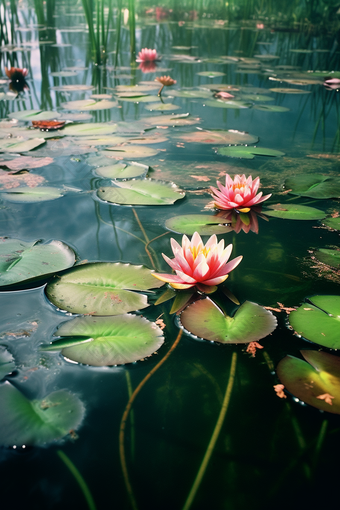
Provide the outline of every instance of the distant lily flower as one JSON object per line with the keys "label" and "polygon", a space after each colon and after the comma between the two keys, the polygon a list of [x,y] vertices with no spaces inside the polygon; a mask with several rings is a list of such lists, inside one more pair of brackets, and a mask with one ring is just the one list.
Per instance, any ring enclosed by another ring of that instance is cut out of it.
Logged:
{"label": "distant lily flower", "polygon": [[155,277],[162,281],[167,282],[175,289],[187,289],[196,286],[197,290],[203,292],[210,293],[216,290],[216,286],[226,280],[229,274],[241,261],[243,257],[239,256],[227,263],[232,250],[232,243],[225,248],[223,239],[218,244],[216,235],[212,235],[205,245],[203,243],[199,234],[195,232],[190,241],[185,234],[182,239],[182,247],[173,239],[171,239],[171,245],[174,256],[173,260],[163,254],[163,258],[170,266],[174,270],[176,274],[168,274],[152,273]]}
{"label": "distant lily flower", "polygon": [[251,175],[247,179],[244,174],[242,176],[238,175],[235,176],[234,180],[226,173],[226,186],[223,186],[218,180],[217,183],[219,190],[213,187],[210,187],[214,201],[215,205],[218,209],[225,210],[237,209],[242,212],[249,212],[250,208],[261,203],[271,197],[271,194],[262,197],[262,192],[257,193],[260,183],[259,177],[255,178],[253,182]]}
{"label": "distant lily flower", "polygon": [[340,87],[340,79],[336,78],[326,78],[324,81],[323,85],[328,89],[338,90]]}
{"label": "distant lily flower", "polygon": [[138,58],[135,60],[138,62],[154,62],[160,59],[159,55],[158,55],[156,50],[154,49],[143,48],[138,54]]}
{"label": "distant lily flower", "polygon": [[215,98],[224,100],[228,100],[234,98],[235,96],[227,92],[221,91],[214,94],[214,96]]}
{"label": "distant lily flower", "polygon": [[157,77],[154,79],[160,83],[161,83],[161,87],[158,92],[158,96],[160,96],[164,86],[171,86],[177,83],[177,81],[172,79],[170,76],[163,76],[161,77]]}
{"label": "distant lily flower", "polygon": [[9,68],[5,67],[5,71],[8,78],[12,81],[21,81],[25,80],[25,79],[28,74],[28,69],[24,68],[19,68],[13,67]]}

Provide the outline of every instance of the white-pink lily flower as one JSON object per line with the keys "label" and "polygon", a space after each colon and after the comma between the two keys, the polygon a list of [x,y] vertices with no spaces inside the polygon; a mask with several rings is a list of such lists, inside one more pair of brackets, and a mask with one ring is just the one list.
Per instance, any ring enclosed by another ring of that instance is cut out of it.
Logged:
{"label": "white-pink lily flower", "polygon": [[200,291],[209,293],[215,290],[217,285],[223,282],[227,279],[228,275],[241,261],[243,257],[239,256],[227,263],[232,251],[232,243],[224,249],[224,240],[217,242],[217,235],[212,235],[204,246],[203,242],[199,234],[195,232],[190,241],[185,234],[182,239],[182,246],[175,240],[171,238],[171,245],[174,256],[173,260],[163,254],[163,258],[169,264],[176,274],[170,274],[152,273],[155,277],[162,281],[169,283],[172,288],[179,289],[187,289],[195,286]]}
{"label": "white-pink lily flower", "polygon": [[138,54],[138,56],[136,60],[138,62],[152,62],[156,61],[160,59],[159,55],[158,55],[156,50],[154,49],[143,48]]}
{"label": "white-pink lily flower", "polygon": [[213,197],[215,205],[218,209],[225,210],[237,209],[243,212],[249,212],[250,207],[261,203],[271,197],[271,194],[262,197],[262,192],[257,194],[260,184],[260,180],[258,176],[253,181],[250,175],[247,179],[245,175],[235,175],[234,180],[226,173],[226,185],[224,186],[217,180],[218,189],[210,187],[213,193]]}

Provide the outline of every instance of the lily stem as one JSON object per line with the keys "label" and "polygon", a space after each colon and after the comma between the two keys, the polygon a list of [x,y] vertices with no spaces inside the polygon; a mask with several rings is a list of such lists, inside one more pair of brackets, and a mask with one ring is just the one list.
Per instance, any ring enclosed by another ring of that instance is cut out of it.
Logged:
{"label": "lily stem", "polygon": [[207,449],[200,467],[188,497],[184,505],[182,510],[189,510],[195,498],[201,482],[204,476],[207,467],[214,449],[226,415],[228,408],[231,396],[236,371],[237,353],[233,352],[232,358],[229,379],[221,409],[216,425],[209,443]]}

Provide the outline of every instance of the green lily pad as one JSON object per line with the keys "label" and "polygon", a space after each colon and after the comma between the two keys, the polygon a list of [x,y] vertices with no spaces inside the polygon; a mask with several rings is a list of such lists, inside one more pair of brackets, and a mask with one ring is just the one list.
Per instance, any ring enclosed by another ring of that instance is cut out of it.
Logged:
{"label": "green lily pad", "polygon": [[260,101],[265,102],[274,100],[274,97],[269,96],[261,94],[242,94],[242,100],[259,102]]}
{"label": "green lily pad", "polygon": [[54,77],[74,77],[78,75],[78,72],[74,71],[61,71],[57,72],[51,72],[50,75]]}
{"label": "green lily pad", "polygon": [[103,263],[84,264],[68,271],[47,285],[46,292],[48,299],[58,308],[74,313],[105,316],[110,315],[118,315],[148,307],[147,296],[133,291],[142,291],[160,287],[165,284],[152,276],[153,271],[143,266],[119,263]]}
{"label": "green lily pad", "polygon": [[7,447],[28,445],[37,446],[42,446],[61,439],[68,435],[71,430],[76,430],[80,425],[83,419],[85,411],[84,406],[78,397],[64,390],[56,391],[46,396],[41,400],[29,400],[15,387],[7,381],[0,385],[0,405],[2,411],[0,415],[0,444]]}
{"label": "green lily pad", "polygon": [[118,99],[120,101],[130,102],[137,103],[160,103],[160,97],[156,95],[144,95],[143,93],[143,95],[135,97],[127,97],[119,96]]}
{"label": "green lily pad", "polygon": [[262,211],[268,216],[285,219],[300,220],[318,220],[323,219],[326,215],[323,211],[312,207],[294,204],[279,204],[281,203],[268,206],[268,209]]}
{"label": "green lily pad", "polygon": [[112,108],[118,105],[117,101],[102,100],[98,101],[91,99],[87,99],[83,100],[80,100],[61,103],[61,105],[64,109],[73,110],[79,110],[84,111],[91,110],[103,110]]}
{"label": "green lily pad", "polygon": [[58,188],[44,186],[43,186],[33,188],[29,187],[19,187],[6,191],[0,191],[0,198],[13,202],[25,202],[29,203],[47,201],[54,200],[64,196],[65,192]]}
{"label": "green lily pad", "polygon": [[254,159],[255,155],[275,157],[282,156],[286,153],[276,150],[262,147],[240,146],[231,146],[229,147],[224,147],[218,148],[217,153],[226,156],[236,158],[250,159]]}
{"label": "green lily pad", "polygon": [[149,166],[136,163],[129,164],[121,163],[116,163],[118,164],[96,168],[96,174],[103,178],[116,179],[130,179],[138,177],[145,176],[149,170]]}
{"label": "green lily pad", "polygon": [[169,96],[185,98],[211,98],[211,93],[210,91],[202,90],[174,90],[172,89],[164,92],[165,95]]}
{"label": "green lily pad", "polygon": [[306,361],[291,356],[287,356],[280,361],[277,367],[277,375],[288,391],[300,400],[318,409],[336,414],[340,414],[340,357],[324,352],[308,350],[302,350],[301,353]]}
{"label": "green lily pad", "polygon": [[103,152],[103,154],[112,157],[118,157],[126,159],[152,157],[158,154],[159,150],[155,148],[151,148],[144,145],[133,145],[127,144],[123,145],[111,147],[107,147]]}
{"label": "green lily pad", "polygon": [[225,73],[221,72],[203,71],[204,72],[200,72],[196,73],[200,76],[203,76],[211,78],[225,76]]}
{"label": "green lily pad", "polygon": [[340,230],[340,216],[336,217],[330,217],[326,218],[322,221],[323,225],[335,230]]}
{"label": "green lily pad", "polygon": [[180,106],[169,103],[165,104],[161,103],[163,104],[148,106],[150,107],[146,107],[147,110],[152,111],[167,111],[180,109]]}
{"label": "green lily pad", "polygon": [[9,152],[20,153],[29,151],[45,143],[45,138],[37,138],[25,139],[21,137],[16,138],[12,138],[0,139],[0,152]]}
{"label": "green lily pad", "polygon": [[289,322],[296,333],[309,340],[316,343],[329,348],[336,349],[340,348],[340,296],[332,295],[319,295],[308,299],[308,303],[305,303],[289,315]]}
{"label": "green lily pad", "polygon": [[197,301],[185,309],[182,313],[180,319],[182,324],[188,331],[197,336],[205,339],[222,343],[249,343],[265,337],[271,333],[277,327],[277,321],[275,316],[269,311],[255,303],[245,301],[238,309],[233,318],[226,315],[208,298]]}
{"label": "green lily pad", "polygon": [[94,86],[93,85],[79,84],[70,84],[68,85],[64,85],[54,86],[50,87],[50,90],[53,90],[61,92],[83,91],[88,90],[93,90]]}
{"label": "green lily pad", "polygon": [[126,142],[128,140],[123,137],[112,135],[104,135],[102,136],[96,135],[92,137],[82,136],[78,138],[73,137],[73,143],[81,145],[88,145],[97,147],[104,146],[109,146],[107,145],[115,146]]}
{"label": "green lily pad", "polygon": [[0,345],[0,380],[1,380],[7,375],[11,373],[15,368],[15,364],[14,359],[12,355],[4,346]]}
{"label": "green lily pad", "polygon": [[189,235],[193,235],[197,231],[201,235],[224,234],[234,230],[227,225],[223,224],[221,218],[214,216],[199,214],[187,215],[175,216],[166,220],[165,227],[174,232]]}
{"label": "green lily pad", "polygon": [[152,125],[169,126],[183,126],[197,124],[200,120],[199,118],[189,117],[189,113],[184,114],[164,115],[149,117],[143,119],[145,123]]}
{"label": "green lily pad", "polygon": [[336,249],[330,249],[320,248],[314,252],[315,257],[320,261],[325,264],[338,269],[340,268],[340,251]]}
{"label": "green lily pad", "polygon": [[250,102],[239,100],[230,100],[226,101],[220,100],[210,100],[205,102],[206,107],[207,106],[219,108],[236,109],[243,109],[250,108],[254,105]]}
{"label": "green lily pad", "polygon": [[14,119],[25,121],[39,120],[53,120],[58,118],[62,115],[55,111],[30,110],[24,110],[20,111],[17,111],[9,114],[8,117]]}
{"label": "green lily pad", "polygon": [[117,124],[103,123],[78,123],[74,124],[69,124],[64,127],[63,131],[66,135],[75,136],[83,136],[92,137],[98,135],[102,136],[103,135],[107,135],[116,132],[117,128]]}
{"label": "green lily pad", "polygon": [[52,241],[46,244],[43,244],[37,241],[29,243],[16,239],[1,238],[0,249],[0,286],[6,286],[38,278],[45,277],[57,272],[68,268],[74,265],[75,261],[75,254],[69,246],[59,241]]}
{"label": "green lily pad", "polygon": [[277,87],[279,88],[272,88],[268,90],[278,93],[287,94],[309,94],[312,92],[303,89],[289,88]]}
{"label": "green lily pad", "polygon": [[286,112],[290,110],[289,108],[281,106],[273,105],[263,105],[257,104],[253,106],[253,109],[270,112]]}
{"label": "green lily pad", "polygon": [[62,354],[67,358],[80,363],[95,366],[106,366],[117,365],[134,362],[150,356],[161,347],[164,342],[162,331],[157,325],[142,317],[127,314],[111,317],[80,317],[62,324],[53,335],[63,337],[43,349],[44,351],[61,350]]}
{"label": "green lily pad", "polygon": [[285,188],[289,190],[291,194],[319,199],[340,198],[340,179],[337,177],[330,177],[319,174],[300,174],[288,178],[285,182]]}
{"label": "green lily pad", "polygon": [[222,144],[246,144],[255,143],[258,141],[258,137],[245,132],[234,130],[200,130],[202,129],[193,132],[181,134],[178,138],[184,141],[190,143]]}
{"label": "green lily pad", "polygon": [[142,180],[136,180],[125,182],[116,182],[114,187],[103,187],[98,189],[97,196],[102,200],[112,203],[124,205],[169,205],[184,197],[185,193],[179,191],[178,187],[173,183],[165,182],[149,179],[144,179]]}

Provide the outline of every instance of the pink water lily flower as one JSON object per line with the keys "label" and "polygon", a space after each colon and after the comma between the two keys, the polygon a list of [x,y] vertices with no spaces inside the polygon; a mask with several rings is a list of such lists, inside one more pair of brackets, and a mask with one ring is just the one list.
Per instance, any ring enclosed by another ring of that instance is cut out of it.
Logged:
{"label": "pink water lily flower", "polygon": [[223,239],[218,244],[216,235],[212,235],[205,245],[203,243],[199,234],[195,232],[190,241],[185,234],[182,239],[182,247],[173,239],[171,239],[171,245],[173,253],[175,257],[171,259],[162,253],[164,260],[169,264],[176,274],[168,274],[152,273],[155,277],[162,281],[167,282],[175,289],[187,289],[195,286],[199,291],[209,293],[215,290],[217,285],[223,282],[227,279],[228,275],[241,261],[243,257],[239,256],[227,263],[232,250],[232,243],[225,248]]}
{"label": "pink water lily flower", "polygon": [[257,194],[260,185],[260,181],[259,177],[255,178],[253,182],[251,175],[247,179],[245,175],[235,175],[234,181],[227,173],[226,176],[226,185],[224,186],[217,180],[218,189],[210,187],[213,193],[212,195],[214,200],[215,205],[218,209],[225,210],[237,209],[242,212],[248,212],[252,206],[259,204],[271,197],[271,194],[262,197],[262,192]]}
{"label": "pink water lily flower", "polygon": [[152,62],[156,61],[160,59],[159,55],[158,55],[156,50],[154,49],[143,48],[138,54],[138,58],[135,60],[138,62]]}

